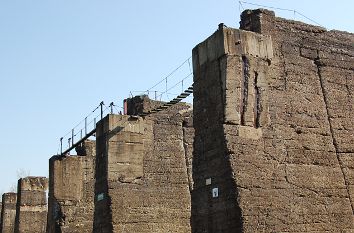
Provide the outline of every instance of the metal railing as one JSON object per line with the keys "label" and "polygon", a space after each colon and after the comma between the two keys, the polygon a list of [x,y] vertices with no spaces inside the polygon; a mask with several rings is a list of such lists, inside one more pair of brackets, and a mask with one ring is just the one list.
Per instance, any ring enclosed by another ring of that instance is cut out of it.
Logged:
{"label": "metal railing", "polygon": [[[107,107],[102,100],[99,105],[89,114],[81,121],[63,136],[60,139],[60,154],[61,156],[69,154],[71,150],[72,150],[79,145],[84,141],[95,134],[97,121],[103,119],[103,117],[110,113],[113,114],[115,109],[121,115],[121,111],[118,110],[116,105],[112,101]],[[67,146],[64,145],[65,141],[67,141]]]}
{"label": "metal railing", "polygon": [[[138,114],[143,117],[163,110],[173,105],[190,96],[193,92],[193,78],[191,64],[191,56],[160,81],[145,91],[140,91],[139,94],[148,95],[150,99],[153,99],[161,101],[165,101],[165,103],[158,107],[147,112]],[[60,139],[60,155],[62,156],[69,155],[71,150],[75,149],[79,145],[92,136],[95,136],[97,120],[102,120],[105,115],[109,113],[113,114],[115,108],[118,114],[122,114],[122,112],[118,110],[116,105],[112,102],[107,107],[102,100],[96,108],[74,127],[62,137]],[[170,96],[178,96],[171,100]],[[184,77],[178,80],[176,77]],[[133,98],[133,92],[129,93]],[[67,140],[67,146],[64,145]],[[188,86],[188,90],[184,88]],[[153,97],[149,96],[153,93]],[[182,94],[175,94],[180,93]]]}

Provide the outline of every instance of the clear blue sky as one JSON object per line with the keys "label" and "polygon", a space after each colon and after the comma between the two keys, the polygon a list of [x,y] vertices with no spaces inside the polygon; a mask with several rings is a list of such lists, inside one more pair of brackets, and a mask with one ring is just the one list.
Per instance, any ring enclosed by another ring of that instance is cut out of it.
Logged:
{"label": "clear blue sky", "polygon": [[[0,102],[1,109],[0,120],[0,192],[8,191],[9,187],[17,181],[16,173],[18,169],[29,169],[31,175],[48,176],[48,159],[57,152],[60,137],[74,126],[102,100],[108,103],[113,101],[121,105],[122,100],[128,96],[130,91],[145,90],[160,80],[190,56],[192,48],[216,30],[219,23],[224,22],[227,26],[239,28],[239,2],[231,0],[218,1],[212,0],[180,0],[176,1],[156,0],[142,1],[94,0],[0,0]],[[254,0],[250,2],[283,8],[294,9],[311,18],[327,28],[354,32],[354,1],[327,1]],[[278,16],[293,18],[293,13],[284,11],[275,11]],[[253,6],[243,3],[244,8],[258,8]],[[296,20],[308,21],[296,14]]]}

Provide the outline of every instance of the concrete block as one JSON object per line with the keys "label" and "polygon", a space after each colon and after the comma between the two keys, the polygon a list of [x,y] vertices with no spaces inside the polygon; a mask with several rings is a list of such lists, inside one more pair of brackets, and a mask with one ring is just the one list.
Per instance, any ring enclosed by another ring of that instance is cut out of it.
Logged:
{"label": "concrete block", "polygon": [[35,232],[37,233],[46,232],[47,206],[47,199],[46,194],[48,187],[48,179],[44,177],[34,177],[30,176],[18,180],[18,194],[16,208],[16,212],[15,233],[28,233]]}
{"label": "concrete block", "polygon": [[13,233],[15,228],[16,208],[17,198],[17,194],[15,193],[4,193],[2,196],[2,201],[1,222],[2,226],[1,224],[2,233]]}
{"label": "concrete block", "polygon": [[[352,67],[354,63],[353,56],[353,33],[328,31],[319,27],[275,17],[274,13],[262,9],[244,11],[240,25],[243,30],[223,28],[193,49],[194,90],[194,120],[195,135],[193,165],[194,188],[192,192],[192,232],[343,232],[354,232],[353,217],[353,167],[351,163],[353,151],[353,97],[354,87]],[[223,50],[216,55],[213,48],[224,42]],[[210,196],[212,188],[218,188],[219,194],[217,198]],[[205,185],[205,179],[212,179],[212,185]]]}

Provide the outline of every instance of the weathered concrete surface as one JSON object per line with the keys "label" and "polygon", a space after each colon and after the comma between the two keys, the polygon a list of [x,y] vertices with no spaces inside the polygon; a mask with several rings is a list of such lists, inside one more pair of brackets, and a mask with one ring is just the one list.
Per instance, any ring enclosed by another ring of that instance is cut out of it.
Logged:
{"label": "weathered concrete surface", "polygon": [[[354,86],[354,35],[346,32],[327,31],[322,28],[274,17],[274,13],[263,10],[245,11],[242,16],[241,28],[248,31],[237,30],[220,26],[219,30],[193,50],[194,82],[194,120],[195,134],[193,167],[194,189],[192,195],[192,228],[194,233],[209,232],[354,232],[353,198],[354,104],[353,100]],[[217,189],[218,193],[217,198],[211,193]]]}
{"label": "weathered concrete surface", "polygon": [[18,188],[16,210],[15,233],[44,233],[46,230],[47,204],[46,192],[48,188],[48,179],[44,177],[26,177],[18,180]]}
{"label": "weathered concrete surface", "polygon": [[14,233],[15,224],[16,210],[17,194],[15,193],[5,193],[2,195],[2,199],[1,218],[1,227],[2,233]]}
{"label": "weathered concrete surface", "polygon": [[96,153],[95,149],[96,145],[95,141],[86,140],[83,144],[76,148],[78,156],[64,156],[66,157],[53,156],[49,162],[50,171],[49,180],[49,200],[48,209],[47,232],[50,233],[64,232],[72,233],[76,233],[92,232],[93,228],[94,198],[94,183],[95,157]]}
{"label": "weathered concrete surface", "polygon": [[[190,232],[190,188],[192,183],[189,178],[192,140],[193,136],[191,110],[189,106],[181,104],[175,106],[168,110],[145,118],[122,115],[109,115],[97,124],[97,146],[94,232],[154,232],[158,233],[173,232]],[[138,97],[134,113],[127,111],[134,115],[141,111],[147,111],[147,105],[151,107],[155,104],[144,98],[140,101]]]}

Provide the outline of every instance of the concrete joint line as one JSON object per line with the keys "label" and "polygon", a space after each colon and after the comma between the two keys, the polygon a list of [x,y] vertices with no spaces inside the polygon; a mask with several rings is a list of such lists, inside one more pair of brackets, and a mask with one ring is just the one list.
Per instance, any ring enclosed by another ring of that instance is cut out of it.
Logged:
{"label": "concrete joint line", "polygon": [[335,148],[336,157],[340,166],[341,171],[344,179],[347,192],[349,200],[351,204],[352,212],[354,215],[354,208],[352,199],[350,195],[349,187],[349,183],[346,176],[344,172],[344,167],[342,162],[339,156],[340,153],[338,151],[338,144],[334,136],[334,132],[331,120],[329,113],[328,106],[327,94],[324,86],[323,79],[321,73],[321,69],[320,71],[321,66],[319,62],[319,58],[318,58],[313,62],[316,64],[317,68],[317,74],[319,78],[321,88],[324,101],[326,110],[327,118],[330,129],[332,139],[334,148]]}

